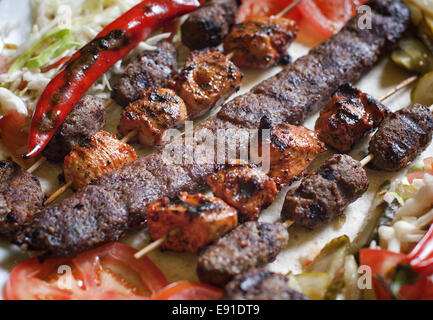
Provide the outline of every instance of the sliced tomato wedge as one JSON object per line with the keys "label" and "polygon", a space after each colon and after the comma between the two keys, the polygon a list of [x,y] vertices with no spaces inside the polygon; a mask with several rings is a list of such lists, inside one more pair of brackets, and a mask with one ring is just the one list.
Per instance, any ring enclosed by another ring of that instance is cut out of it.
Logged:
{"label": "sliced tomato wedge", "polygon": [[356,13],[357,8],[362,4],[367,2],[367,0],[303,0],[297,7],[301,13],[303,18],[318,32],[324,37],[327,38],[340,30]]}
{"label": "sliced tomato wedge", "polygon": [[162,273],[151,260],[146,257],[136,260],[133,255],[138,251],[128,246],[120,243],[110,243],[99,248],[81,254],[74,258],[48,259],[40,263],[36,257],[20,264],[11,271],[9,279],[4,289],[4,298],[8,300],[44,300],[48,299],[61,300],[112,300],[135,299],[149,299],[167,286],[168,282]]}
{"label": "sliced tomato wedge", "polygon": [[[327,38],[340,30],[356,13],[357,8],[362,4],[366,3],[368,0],[304,0],[299,4],[289,13],[288,17],[297,21],[303,20],[313,27],[323,38]],[[260,17],[274,15],[280,12],[295,0],[244,0],[239,11],[238,20],[241,21],[254,19]]]}
{"label": "sliced tomato wedge", "polygon": [[[278,14],[288,6],[296,0],[243,0],[238,12],[238,21],[241,22],[248,20],[253,20],[262,17],[266,17]],[[301,15],[296,8],[286,15],[289,18],[293,20],[300,21]]]}
{"label": "sliced tomato wedge", "polygon": [[30,119],[25,115],[21,113],[17,112],[11,112],[0,119],[0,128],[1,140],[2,142],[10,152],[17,156],[22,154],[26,151],[27,147],[28,133],[25,129],[28,125]]}
{"label": "sliced tomato wedge", "polygon": [[182,281],[171,284],[159,292],[153,299],[156,300],[220,300],[223,294],[222,290],[205,284],[187,281]]}

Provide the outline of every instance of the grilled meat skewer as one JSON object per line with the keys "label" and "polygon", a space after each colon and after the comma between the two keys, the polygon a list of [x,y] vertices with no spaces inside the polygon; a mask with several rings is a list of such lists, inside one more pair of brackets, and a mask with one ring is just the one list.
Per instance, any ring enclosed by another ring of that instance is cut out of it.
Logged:
{"label": "grilled meat skewer", "polygon": [[277,186],[273,180],[263,172],[253,165],[245,161],[237,160],[225,166],[216,172],[207,177],[207,183],[211,186],[211,190],[214,195],[222,199],[239,211],[239,219],[241,222],[250,221],[257,221],[262,210],[274,202],[277,196],[278,192]]}
{"label": "grilled meat skewer", "polygon": [[176,251],[185,251],[195,253],[198,249],[203,247],[236,227],[238,223],[237,211],[220,199],[200,194],[190,195],[186,193],[181,193],[177,199],[172,200],[165,198],[150,205],[148,209],[148,228],[149,234],[152,239],[158,239],[166,237],[171,231],[175,231],[173,235],[168,236],[162,245],[162,249],[168,249]]}
{"label": "grilled meat skewer", "polygon": [[201,116],[214,107],[221,104],[234,93],[239,90],[243,76],[240,70],[224,55],[219,51],[215,49],[208,49],[200,51],[193,51],[190,55],[176,82],[176,91],[180,97],[184,100],[187,106],[189,116],[192,120]]}
{"label": "grilled meat skewer", "polygon": [[104,128],[106,122],[104,101],[102,99],[88,95],[83,97],[67,117],[62,125],[42,153],[49,161],[57,162],[61,162],[70,151],[77,146],[87,143],[92,135]]}
{"label": "grilled meat skewer", "polygon": [[431,142],[433,129],[433,114],[427,107],[417,104],[404,108],[391,115],[384,121],[370,141],[369,151],[373,158],[370,164],[372,168],[385,171],[398,171],[406,167],[423,151],[424,151]]}
{"label": "grilled meat skewer", "polygon": [[391,111],[381,103],[369,95],[362,92],[354,87],[350,84],[345,84],[338,89],[333,95],[332,100],[320,111],[320,116],[315,125],[315,129],[319,131],[320,139],[333,148],[342,153],[350,151],[357,142],[369,132],[379,126],[385,118]]}
{"label": "grilled meat skewer", "polygon": [[157,44],[157,50],[147,51],[140,53],[136,59],[125,68],[125,73],[113,87],[112,96],[113,100],[117,102],[120,106],[125,107],[142,97],[142,92],[155,88],[167,88],[169,83],[177,73],[177,52],[174,46],[165,40]]}
{"label": "grilled meat skewer", "polygon": [[66,182],[72,182],[72,187],[76,190],[88,185],[97,178],[113,170],[118,169],[131,162],[137,159],[137,155],[134,149],[126,143],[119,140],[112,134],[104,131],[100,131],[94,135],[88,143],[82,146],[78,146],[71,151],[65,158],[63,165],[64,174]]}
{"label": "grilled meat skewer", "polygon": [[225,285],[223,300],[308,300],[310,299],[304,295],[288,287],[288,279],[285,275],[278,274],[262,269],[252,269],[238,275],[232,280]]}
{"label": "grilled meat skewer", "polygon": [[238,0],[208,0],[202,7],[191,13],[186,21],[181,25],[182,43],[192,50],[198,50],[210,47],[214,47],[219,45],[230,31],[231,28],[235,22],[238,8]]}
{"label": "grilled meat skewer", "polygon": [[286,247],[288,243],[288,233],[285,225],[278,223],[264,223],[251,221],[243,224],[217,240],[211,245],[206,248],[199,254],[197,268],[197,273],[201,281],[218,286],[223,286],[235,276],[255,267],[259,267],[266,264],[274,259],[282,249]]}
{"label": "grilled meat skewer", "polygon": [[135,130],[138,135],[129,141],[134,141],[139,140],[143,146],[152,147],[161,143],[165,130],[172,128],[176,128],[180,126],[188,119],[187,114],[187,108],[183,100],[170,89],[152,89],[146,92],[142,98],[132,103],[123,110],[118,130],[121,135],[125,136],[130,132]]}
{"label": "grilled meat skewer", "polygon": [[296,225],[305,227],[311,229],[316,228],[331,221],[337,216],[342,214],[349,204],[353,202],[357,199],[368,189],[369,183],[365,170],[361,167],[361,163],[346,155],[334,155],[319,168],[305,177],[296,189],[288,191],[281,214],[281,219],[294,221]]}
{"label": "grilled meat skewer", "polygon": [[269,68],[281,62],[285,64],[289,63],[291,59],[287,52],[290,45],[295,39],[298,32],[298,28],[295,22],[289,19],[283,18],[278,18],[273,16],[258,19],[237,24],[233,27],[231,33],[224,39],[224,49],[225,53],[233,53],[232,61],[239,67],[264,69]]}
{"label": "grilled meat skewer", "polygon": [[[295,178],[305,171],[310,163],[321,153],[325,152],[326,148],[323,142],[318,138],[318,133],[301,126],[297,126],[286,124],[273,125],[268,117],[265,116],[262,118],[259,132],[258,155],[262,156],[263,148],[269,147],[270,151],[270,164],[269,176],[272,177],[280,189],[289,184]],[[269,139],[263,139],[262,133],[264,129],[269,129]]]}
{"label": "grilled meat skewer", "polygon": [[35,215],[39,211],[42,206],[44,197],[39,180],[34,176],[26,172],[18,165],[12,161],[6,160],[0,162],[0,234],[9,237],[14,237],[19,229]]}

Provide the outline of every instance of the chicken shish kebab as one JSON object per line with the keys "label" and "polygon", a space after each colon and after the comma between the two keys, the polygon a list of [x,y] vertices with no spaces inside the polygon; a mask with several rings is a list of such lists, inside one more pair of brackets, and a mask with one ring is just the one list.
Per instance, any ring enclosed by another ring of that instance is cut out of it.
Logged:
{"label": "chicken shish kebab", "polygon": [[158,88],[160,89],[152,89],[144,93],[143,97],[127,106],[123,111],[118,129],[120,134],[125,136],[132,131],[136,131],[137,135],[130,140],[131,142],[138,140],[142,146],[152,147],[161,143],[165,129],[180,127],[188,119],[187,108],[183,100],[170,89]]}
{"label": "chicken shish kebab", "polygon": [[297,36],[298,28],[295,22],[289,19],[274,17],[269,17],[248,21],[235,25],[230,34],[224,39],[224,51],[227,53],[233,53],[231,60],[239,67],[266,69],[280,63],[285,64],[289,63],[291,59],[288,53],[288,48]]}
{"label": "chicken shish kebab", "polygon": [[[261,121],[258,137],[258,156],[263,155],[263,148],[269,148],[270,152],[270,156],[269,165],[270,165],[269,176],[273,178],[277,185],[280,189],[290,183],[294,178],[298,177],[319,154],[326,151],[325,144],[318,138],[318,132],[313,131],[301,126],[296,126],[288,124],[273,125],[268,117],[264,116]],[[269,138],[263,139],[263,130],[269,130]]]}
{"label": "chicken shish kebab", "polygon": [[133,147],[124,142],[119,140],[112,134],[105,131],[99,131],[91,137],[91,140],[81,146],[76,146],[65,158],[63,165],[65,180],[72,183],[72,187],[77,190],[89,184],[97,178],[113,170],[118,169],[131,162],[137,159],[137,155]]}
{"label": "chicken shish kebab", "polygon": [[238,275],[225,285],[223,299],[226,300],[310,300],[305,295],[294,290],[288,286],[289,280],[286,276],[268,271],[263,269],[251,269],[244,273]]}
{"label": "chicken shish kebab", "polygon": [[182,41],[186,46],[192,50],[197,50],[220,45],[229,32],[235,21],[238,8],[238,0],[208,0],[201,8],[190,14],[187,20],[181,25]]}
{"label": "chicken shish kebab", "polygon": [[350,151],[355,143],[371,131],[379,126],[386,117],[393,112],[381,103],[386,99],[400,90],[406,87],[418,79],[416,75],[403,81],[392,90],[378,100],[363,92],[353,87],[350,83],[342,85],[333,95],[331,100],[322,110],[319,117],[316,122],[315,129],[319,131],[321,140],[338,151],[342,153]]}
{"label": "chicken shish kebab", "polygon": [[214,195],[222,199],[238,210],[239,218],[241,222],[258,220],[260,212],[265,208],[274,202],[277,196],[278,192],[277,186],[273,179],[257,168],[253,164],[241,160],[237,160],[230,163],[207,177],[207,183],[211,186],[211,190]]}
{"label": "chicken shish kebab", "polygon": [[236,227],[238,223],[238,218],[237,211],[220,199],[214,197],[206,196],[200,194],[190,195],[186,193],[181,193],[177,198],[173,199],[163,198],[163,199],[148,206],[148,231],[152,239],[157,239],[162,238],[173,231],[173,232],[162,245],[163,249],[196,253],[198,249],[210,243]]}
{"label": "chicken shish kebab", "polygon": [[355,88],[350,84],[346,84],[342,86],[333,94],[332,99],[320,112],[320,116],[316,122],[315,127],[320,133],[320,139],[333,148],[342,153],[350,151],[357,142],[369,132],[379,126],[385,118],[391,111],[381,103],[369,95]]}
{"label": "chicken shish kebab", "polygon": [[243,76],[240,70],[225,56],[217,50],[213,49],[208,49],[200,51],[193,51],[190,55],[176,82],[176,91],[180,97],[184,100],[187,106],[189,117],[193,119],[201,116],[214,107],[221,104],[234,93],[239,90]]}
{"label": "chicken shish kebab", "polygon": [[[205,129],[215,133],[218,129],[259,128],[260,119],[266,114],[274,123],[300,124],[312,112],[320,108],[323,104],[339,86],[350,81],[354,81],[371,68],[385,52],[389,51],[407,29],[409,20],[409,11],[400,1],[376,0],[370,3],[372,10],[372,29],[359,29],[357,23],[358,16],[352,20],[338,33],[287,67],[277,75],[260,84],[247,93],[226,104],[218,115],[204,122],[195,128],[196,135]],[[183,191],[197,191],[204,187],[207,176],[215,171],[215,164],[178,164],[165,162],[162,153],[157,153],[147,157],[139,159],[98,179],[93,184],[82,189],[74,196],[50,208],[43,208],[19,234],[17,243],[27,245],[30,249],[44,251],[52,255],[59,255],[83,251],[110,241],[115,241],[130,230],[143,225],[146,220],[146,210],[144,206],[165,196],[175,196]],[[194,147],[199,147],[202,142],[198,141]],[[77,232],[73,230],[81,230],[86,226],[84,232]]]}

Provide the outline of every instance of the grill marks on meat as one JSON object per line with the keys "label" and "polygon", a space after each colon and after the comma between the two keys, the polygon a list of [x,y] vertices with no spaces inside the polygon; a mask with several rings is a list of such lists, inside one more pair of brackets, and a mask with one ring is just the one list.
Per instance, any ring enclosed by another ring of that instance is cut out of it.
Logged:
{"label": "grill marks on meat", "polygon": [[124,136],[135,129],[138,133],[137,136],[130,141],[138,140],[143,146],[150,147],[161,144],[164,132],[170,128],[176,128],[183,124],[187,119],[187,108],[183,100],[175,94],[175,92],[169,89],[160,88],[150,90],[145,93],[144,97],[130,104],[127,108],[123,110],[118,130]]}
{"label": "grill marks on meat", "polygon": [[274,181],[263,172],[249,163],[240,160],[230,163],[208,177],[207,182],[211,187],[213,194],[239,210],[239,221],[257,221],[259,217],[260,212],[274,202],[278,193],[277,187]]}
{"label": "grill marks on meat", "polygon": [[272,17],[264,17],[252,21],[248,21],[235,25],[230,34],[224,39],[224,51],[227,53],[233,52],[235,56],[231,59],[238,67],[255,68],[260,68],[264,69],[277,65],[280,61],[285,62],[291,61],[288,55],[288,49],[290,45],[294,40],[298,32],[298,28],[295,22],[289,19]]}
{"label": "grill marks on meat", "polygon": [[288,239],[288,233],[284,224],[274,223],[247,222],[227,234],[205,249],[198,257],[197,273],[201,281],[219,286],[223,286],[235,276],[244,272],[252,268],[259,267],[273,260],[283,248],[287,247]]}
{"label": "grill marks on meat", "polygon": [[176,91],[180,97],[184,100],[187,106],[190,118],[194,119],[204,114],[214,107],[222,103],[234,93],[239,90],[243,76],[242,72],[224,55],[216,49],[207,49],[202,51],[196,51],[192,52],[187,61],[177,80],[176,87]]}
{"label": "grill marks on meat", "polygon": [[[279,187],[282,188],[288,184],[296,177],[303,173],[314,159],[321,153],[326,151],[325,145],[318,137],[318,133],[310,130],[304,127],[286,124],[272,125],[266,116],[261,119],[261,127],[259,133],[259,153],[262,157],[263,149],[263,145],[268,145],[270,152],[270,165],[269,176],[272,177]],[[269,140],[263,139],[260,135],[264,129],[269,129]]]}
{"label": "grill marks on meat", "polygon": [[146,91],[154,87],[159,88],[168,87],[169,82],[176,75],[177,69],[177,51],[171,43],[163,41],[159,43],[156,50],[143,52],[130,64],[125,69],[124,74],[113,88],[112,97],[119,105],[125,107],[142,97],[142,90]]}
{"label": "grill marks on meat", "polygon": [[319,168],[305,177],[297,188],[288,192],[284,204],[281,215],[282,221],[289,220],[294,221],[296,225],[311,229],[319,227],[329,222],[343,213],[347,206],[359,198],[363,193],[367,191],[369,184],[366,173],[359,162],[347,155],[334,155]]}
{"label": "grill marks on meat", "polygon": [[103,99],[96,97],[87,95],[82,98],[67,117],[47,146],[43,151],[43,155],[49,160],[55,162],[62,162],[65,156],[75,147],[86,144],[90,139],[92,135],[104,128],[106,122],[105,115],[105,108]]}
{"label": "grill marks on meat", "polygon": [[34,215],[38,212],[42,205],[44,197],[39,180],[34,176],[26,172],[19,166],[10,160],[0,161],[0,234],[10,237],[13,237],[18,229]]}
{"label": "grill marks on meat", "polygon": [[128,214],[124,206],[120,204],[111,192],[108,192],[102,188],[94,186],[88,186],[76,193],[74,197],[69,198],[60,203],[43,210],[40,215],[36,215],[32,222],[23,231],[19,236],[17,243],[29,243],[29,249],[38,250],[49,248],[48,253],[55,252],[57,256],[81,252],[105,243],[118,240],[125,231],[128,220]]}
{"label": "grill marks on meat", "polygon": [[237,211],[220,199],[200,194],[190,195],[186,193],[181,193],[177,198],[172,200],[165,198],[150,205],[148,209],[148,229],[150,237],[154,240],[162,238],[172,232],[163,243],[162,248],[181,252],[185,251],[195,253],[206,245],[233,229],[237,226],[238,220]]}
{"label": "grill marks on meat", "polygon": [[418,104],[399,110],[396,114],[392,115],[385,120],[370,141],[369,152],[375,156],[370,164],[375,169],[387,171],[398,171],[408,166],[421,152],[425,150],[432,140],[433,124],[433,116],[429,108]]}
{"label": "grill marks on meat", "polygon": [[225,286],[225,292],[222,300],[309,300],[306,296],[288,287],[288,279],[285,275],[278,274],[262,269],[252,269],[237,276]]}
{"label": "grill marks on meat", "polygon": [[182,43],[192,50],[203,49],[209,47],[214,47],[219,45],[230,31],[231,28],[235,22],[237,13],[238,6],[236,0],[208,0],[201,8],[190,14],[187,20],[181,25]]}
{"label": "grill marks on meat", "polygon": [[266,115],[275,123],[288,123],[298,125],[304,122],[308,115],[322,107],[337,88],[346,83],[358,80],[366,71],[370,70],[382,55],[392,49],[398,40],[407,29],[409,24],[409,9],[399,1],[383,0],[371,1],[372,13],[372,29],[361,30],[357,27],[359,16],[352,19],[341,31],[310,51],[308,55],[300,58],[286,67],[283,71],[258,85],[247,95],[233,100],[224,106],[218,116],[222,119],[252,128],[257,128],[262,117]]}
{"label": "grill marks on meat", "polygon": [[[372,16],[372,29],[358,30],[355,19],[338,34],[321,45],[319,49],[313,49],[310,55],[287,67],[281,74],[271,78],[254,89],[252,93],[238,97],[224,107],[224,111],[216,117],[204,122],[195,128],[195,134],[208,130],[215,133],[217,129],[238,129],[244,127],[258,128],[262,116],[266,113],[275,124],[284,122],[295,124],[301,123],[311,111],[330,98],[333,92],[341,85],[355,80],[377,61],[378,57],[392,47],[406,29],[409,22],[409,11],[400,1],[376,0],[370,3],[373,9]],[[24,232],[20,244],[28,244],[32,249],[47,251],[54,256],[66,253],[76,253],[110,241],[116,240],[127,231],[144,226],[146,221],[146,205],[165,196],[173,197],[184,191],[193,193],[201,190],[206,184],[206,177],[215,171],[216,164],[187,163],[179,164],[164,161],[165,154],[161,152],[139,159],[122,168],[99,178],[94,184],[103,196],[107,193],[117,201],[116,209],[125,208],[128,217],[108,228],[101,228],[96,224],[87,224],[87,231],[80,240],[78,234],[72,232],[64,216],[74,217],[74,201],[77,201],[77,196],[62,202],[62,215],[52,213],[49,208],[40,211],[38,220],[49,220],[51,226],[58,228],[56,241],[66,241],[61,247],[50,245],[51,234],[39,224],[33,225]],[[99,208],[96,204],[93,209],[88,207],[85,218],[94,221],[100,214]],[[203,141],[197,141],[193,149],[205,149]],[[274,89],[265,94],[257,93],[265,87]],[[80,243],[80,248],[69,242],[69,238]],[[182,137],[176,140],[176,144],[181,144]],[[320,57],[319,52],[326,54],[326,58]],[[117,211],[113,211],[113,220],[117,215]],[[82,215],[82,220],[85,225],[86,221]],[[322,62],[325,66],[316,66]],[[108,215],[110,210],[103,213]],[[182,154],[186,154],[187,147]]]}
{"label": "grill marks on meat", "polygon": [[319,118],[316,122],[315,129],[320,131],[320,138],[328,145],[343,153],[351,150],[354,144],[369,132],[380,125],[384,119],[390,112],[389,109],[369,95],[355,88],[350,84],[345,84],[338,89],[334,94],[331,101],[327,104],[321,112]]}
{"label": "grill marks on meat", "polygon": [[104,131],[100,131],[91,137],[91,140],[86,144],[82,146],[78,146],[71,151],[65,158],[63,165],[64,175],[67,182],[72,181],[72,187],[77,190],[87,185],[97,178],[113,170],[118,169],[131,162],[137,159],[137,155],[133,147],[119,140],[112,134]]}

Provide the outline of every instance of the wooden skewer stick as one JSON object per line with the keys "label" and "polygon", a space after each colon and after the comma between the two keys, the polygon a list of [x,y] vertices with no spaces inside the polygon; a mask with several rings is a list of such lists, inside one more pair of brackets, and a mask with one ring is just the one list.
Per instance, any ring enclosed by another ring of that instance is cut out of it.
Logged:
{"label": "wooden skewer stick", "polygon": [[27,169],[27,172],[31,174],[33,173],[41,167],[47,160],[48,159],[42,156],[39,160],[34,163],[31,167]]}
{"label": "wooden skewer stick", "polygon": [[44,205],[46,206],[52,203],[53,202],[61,195],[67,190],[68,190],[70,186],[71,188],[72,182],[73,181],[69,181],[63,186],[55,192],[45,201]]}
{"label": "wooden skewer stick", "polygon": [[293,9],[304,0],[297,0],[291,4],[284,9],[279,13],[276,15],[274,16],[277,18],[281,18],[291,11]]}
{"label": "wooden skewer stick", "polygon": [[402,89],[408,86],[414,82],[418,79],[418,76],[413,76],[411,77],[406,79],[399,84],[383,96],[378,100],[381,102],[382,102]]}
{"label": "wooden skewer stick", "polygon": [[175,235],[182,230],[178,228],[169,232],[168,234],[161,238],[151,243],[142,249],[133,256],[137,259],[139,259],[160,247],[168,238]]}
{"label": "wooden skewer stick", "polygon": [[[55,192],[48,198],[44,204],[44,205],[48,205],[55,201],[56,199],[72,186],[72,181],[69,181],[63,186]],[[121,140],[119,141],[126,143],[138,133],[138,131],[136,130],[134,130],[130,132]]]}
{"label": "wooden skewer stick", "polygon": [[374,155],[373,154],[369,154],[369,155],[365,157],[365,158],[360,161],[362,167],[364,167],[370,162],[374,159]]}
{"label": "wooden skewer stick", "polygon": [[[27,172],[32,174],[33,173],[41,167],[47,160],[47,158],[42,156],[42,157],[29,168],[28,167]],[[110,98],[110,99],[107,100],[105,104],[105,108],[108,109],[114,102],[114,100]]]}

